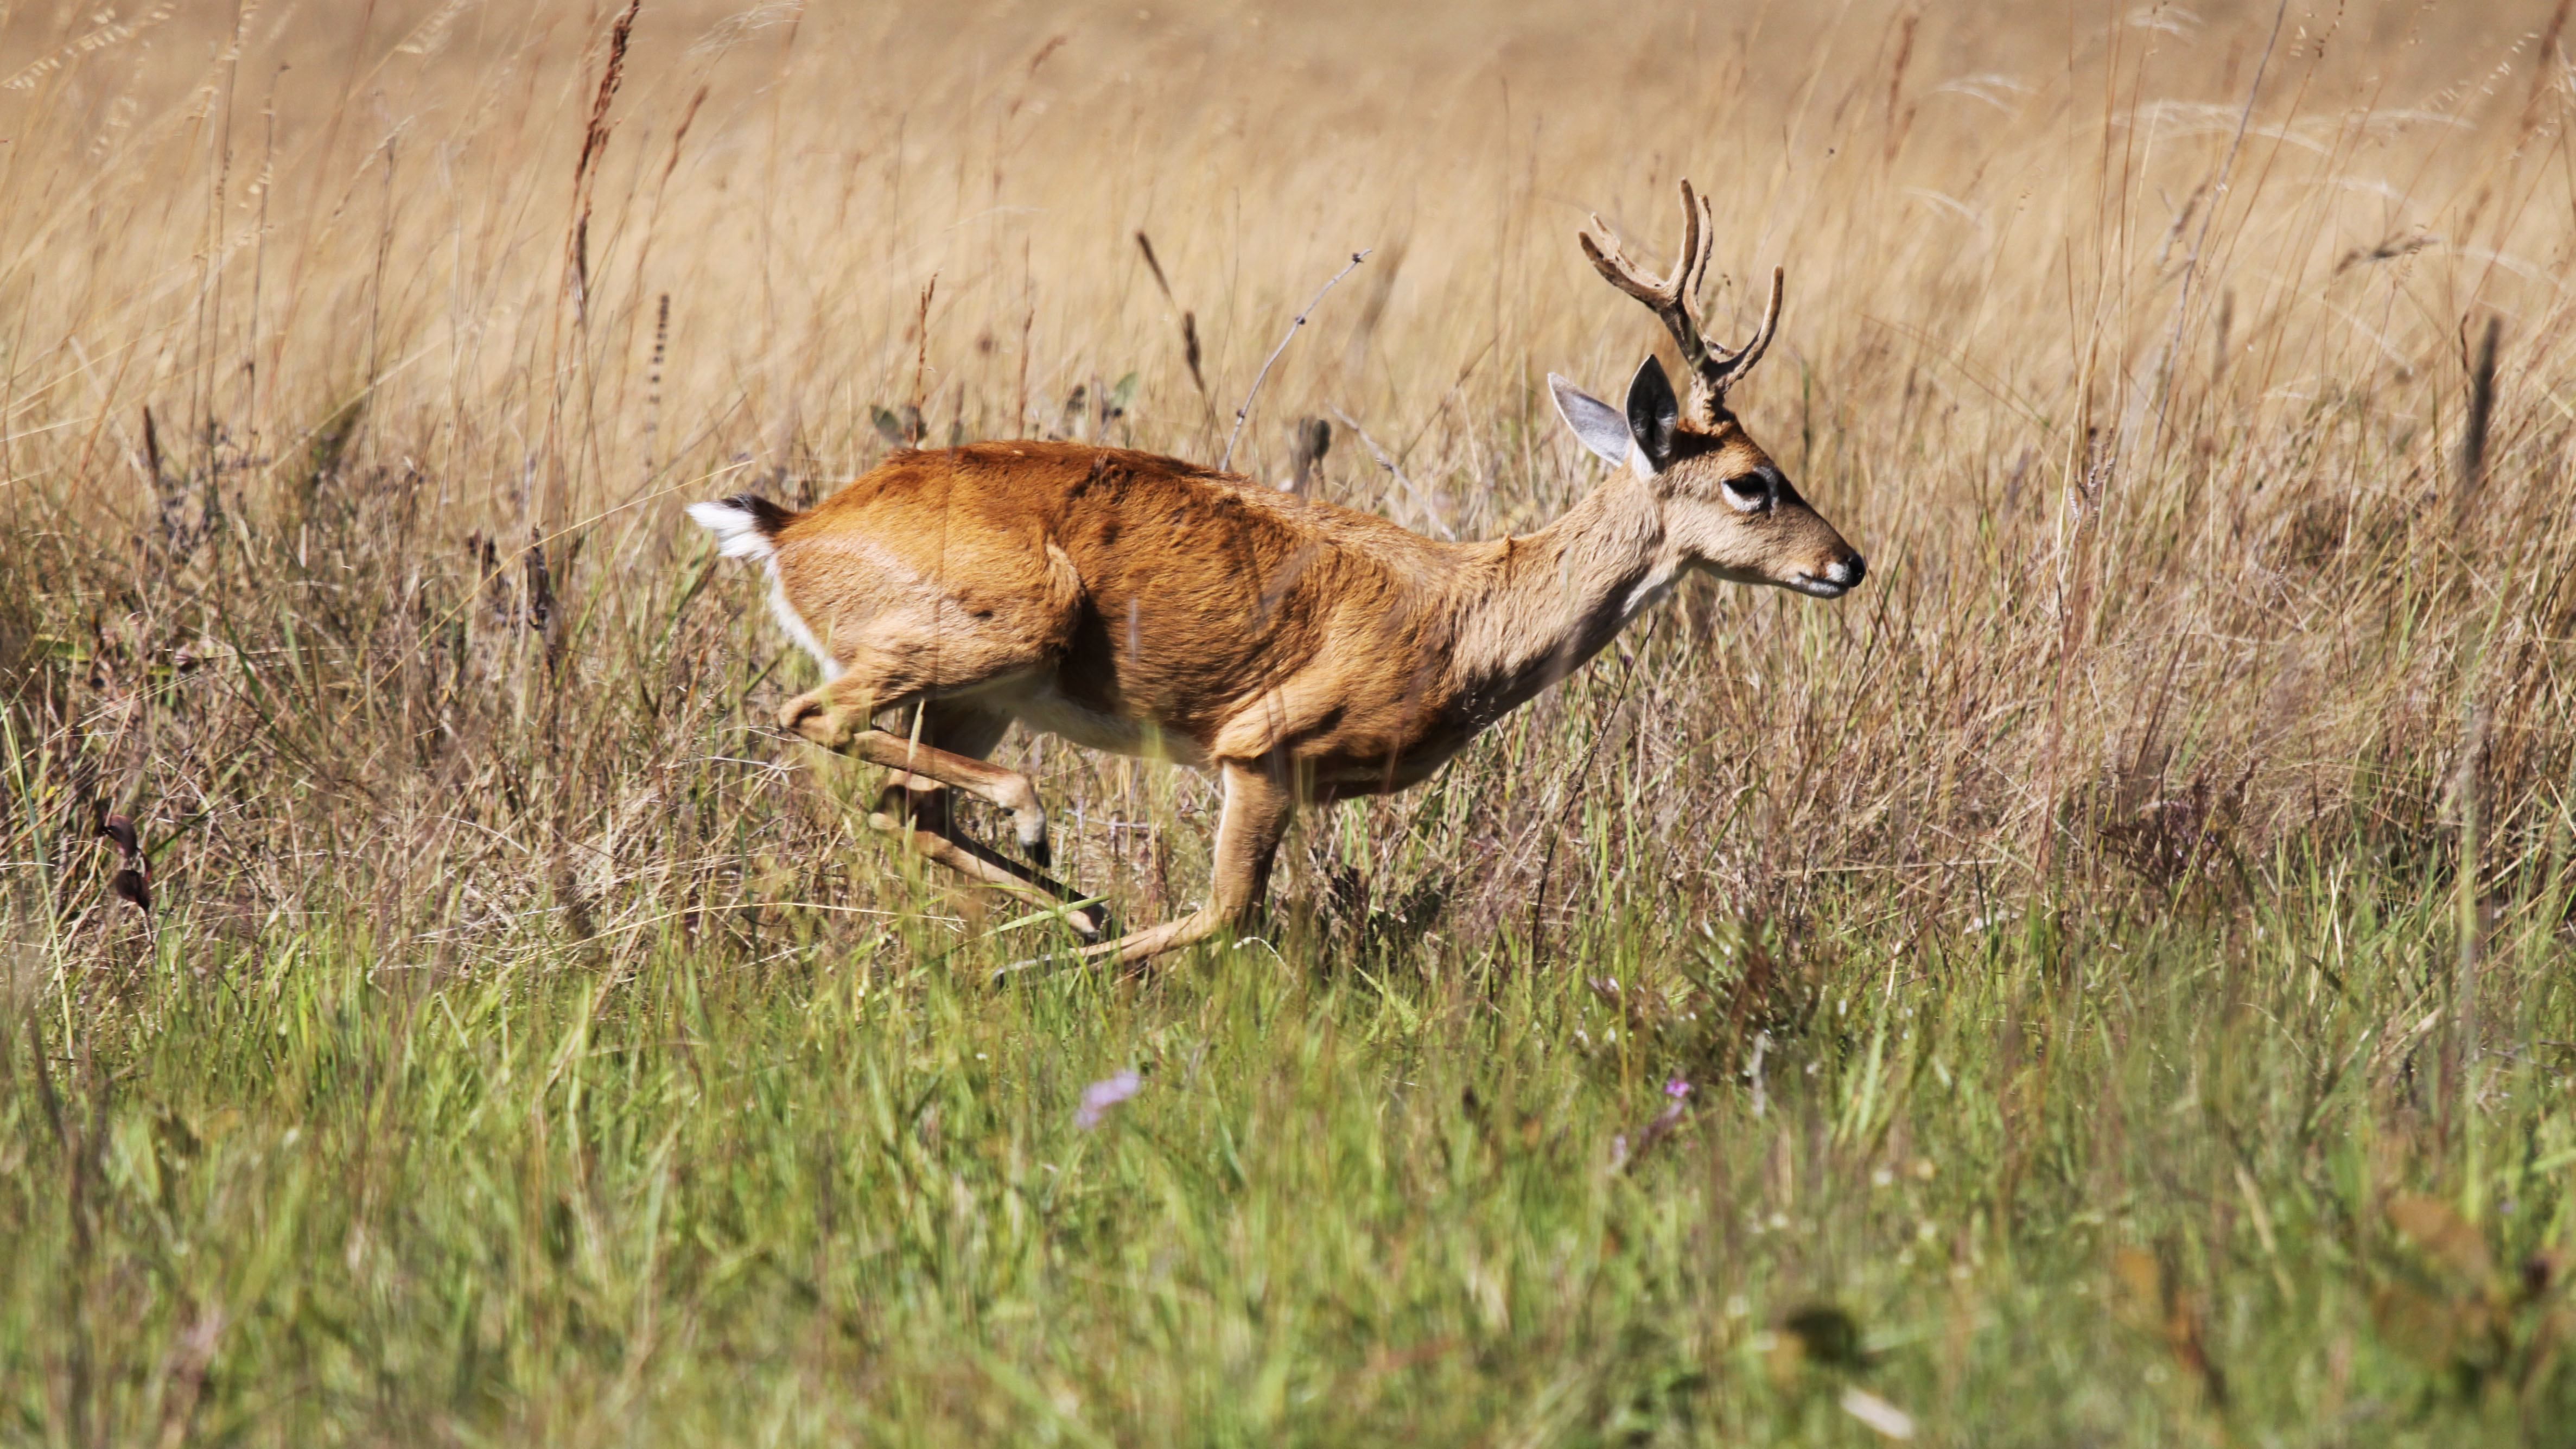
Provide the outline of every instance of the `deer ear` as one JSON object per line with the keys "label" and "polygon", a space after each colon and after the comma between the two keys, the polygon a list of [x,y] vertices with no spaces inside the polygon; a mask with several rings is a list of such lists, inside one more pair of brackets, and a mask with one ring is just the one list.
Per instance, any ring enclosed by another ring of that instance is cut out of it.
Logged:
{"label": "deer ear", "polygon": [[1649,354],[1633,377],[1626,399],[1626,423],[1637,447],[1636,461],[1641,471],[1649,475],[1662,471],[1673,460],[1679,427],[1679,401],[1659,360]]}
{"label": "deer ear", "polygon": [[1618,410],[1589,395],[1555,373],[1548,374],[1549,387],[1561,419],[1588,450],[1614,467],[1626,463],[1630,447],[1629,426]]}

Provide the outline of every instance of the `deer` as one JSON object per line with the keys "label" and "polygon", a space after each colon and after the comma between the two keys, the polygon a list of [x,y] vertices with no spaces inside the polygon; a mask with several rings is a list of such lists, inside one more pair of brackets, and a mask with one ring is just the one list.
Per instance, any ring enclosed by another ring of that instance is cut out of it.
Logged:
{"label": "deer", "polygon": [[[1579,245],[1600,276],[1651,311],[1669,332],[1687,370],[1687,401],[1650,351],[1615,409],[1551,372],[1548,386],[1564,425],[1611,471],[1563,514],[1536,532],[1487,541],[1438,542],[1385,519],[1168,456],[1075,442],[1023,440],[899,452],[800,513],[752,493],[688,507],[723,554],[765,566],[776,622],[818,663],[825,682],[778,709],[784,732],[889,772],[867,822],[918,856],[1058,915],[1082,941],[1075,958],[1129,967],[1249,923],[1264,904],[1275,857],[1297,808],[1404,790],[1427,779],[1504,716],[1577,670],[1692,572],[1831,600],[1861,584],[1866,561],[1805,499],[1727,405],[1730,393],[1763,357],[1779,325],[1784,272],[1776,267],[1758,329],[1731,351],[1706,336],[1691,312],[1715,244],[1710,203],[1681,182],[1682,242],[1668,276],[1642,272],[1596,213]],[[1178,918],[1112,938],[1099,905],[1050,875],[1049,820],[1031,778],[988,759],[1013,724],[1094,750],[1165,760],[1214,774],[1223,796],[1205,902]],[[982,844],[961,827],[955,795],[984,800],[1011,818],[1020,860]]]}

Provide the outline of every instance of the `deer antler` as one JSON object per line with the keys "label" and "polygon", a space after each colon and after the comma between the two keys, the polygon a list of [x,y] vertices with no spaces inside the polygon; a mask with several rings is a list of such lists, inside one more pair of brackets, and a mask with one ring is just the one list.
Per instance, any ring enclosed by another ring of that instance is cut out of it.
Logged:
{"label": "deer antler", "polygon": [[1704,278],[1715,242],[1710,203],[1683,180],[1680,185],[1684,230],[1679,257],[1671,274],[1660,281],[1652,280],[1627,259],[1615,231],[1594,214],[1591,225],[1605,240],[1597,240],[1590,231],[1579,235],[1586,256],[1604,278],[1655,313],[1675,339],[1692,376],[1692,408],[1702,422],[1711,422],[1728,389],[1759,361],[1774,335],[1781,307],[1784,270],[1776,267],[1762,323],[1744,347],[1730,351],[1709,341],[1690,315],[1690,301]]}

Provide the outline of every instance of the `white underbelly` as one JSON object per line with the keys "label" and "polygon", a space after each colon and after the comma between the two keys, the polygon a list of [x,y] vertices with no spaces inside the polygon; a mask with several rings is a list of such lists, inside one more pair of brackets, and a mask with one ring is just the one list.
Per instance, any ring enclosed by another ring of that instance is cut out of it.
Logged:
{"label": "white underbelly", "polygon": [[1163,759],[1190,766],[1205,765],[1205,756],[1194,741],[1182,734],[1162,732],[1149,722],[1108,715],[1076,704],[1050,688],[1007,695],[998,700],[1029,730],[1052,734],[1082,747],[1128,756]]}

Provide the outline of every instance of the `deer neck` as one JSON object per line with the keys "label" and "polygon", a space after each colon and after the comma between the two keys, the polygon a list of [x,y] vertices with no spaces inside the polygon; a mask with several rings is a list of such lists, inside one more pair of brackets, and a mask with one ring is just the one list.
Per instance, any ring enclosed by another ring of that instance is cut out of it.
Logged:
{"label": "deer neck", "polygon": [[1664,535],[1659,508],[1646,483],[1623,471],[1590,492],[1555,522],[1536,533],[1478,546],[1487,555],[1469,573],[1469,589],[1461,608],[1453,666],[1461,700],[1481,727],[1579,668],[1615,638],[1631,619],[1669,591],[1683,561]]}

